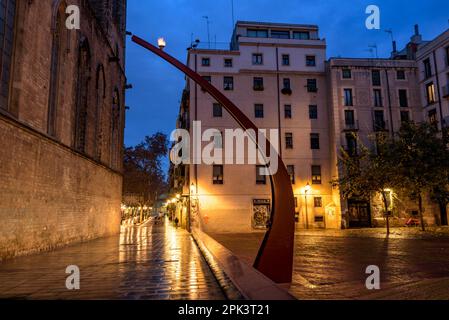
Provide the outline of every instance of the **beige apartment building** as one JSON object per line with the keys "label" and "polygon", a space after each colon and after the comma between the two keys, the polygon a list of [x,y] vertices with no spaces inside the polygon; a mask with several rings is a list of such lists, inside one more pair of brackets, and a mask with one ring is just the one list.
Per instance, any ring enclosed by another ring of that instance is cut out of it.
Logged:
{"label": "beige apartment building", "polygon": [[[411,41],[403,51],[394,51],[391,59],[326,58],[326,41],[320,38],[318,26],[275,23],[237,22],[229,50],[191,48],[188,52],[188,65],[226,94],[260,129],[279,129],[279,151],[291,175],[296,204],[297,228],[331,228],[364,227],[383,225],[383,216],[375,198],[371,203],[342,199],[338,189],[331,187],[330,181],[338,176],[337,159],[342,147],[349,151],[357,152],[357,143],[371,144],[372,136],[379,132],[391,134],[399,129],[402,121],[411,120],[419,122],[427,118],[423,109],[424,79],[420,72],[422,63],[416,60],[434,50],[441,61],[447,58],[447,51],[441,49],[447,41],[447,32],[432,42],[423,42],[417,28]],[[191,164],[174,168],[174,187],[185,195],[184,206],[177,210],[183,224],[198,223],[208,232],[250,232],[264,229],[270,216],[271,198],[269,177],[260,176],[254,164],[237,165],[223,164]],[[191,80],[187,80],[177,126],[192,131],[194,121],[201,121],[202,132],[212,128],[223,134],[222,141],[216,140],[217,145],[226,146],[225,129],[237,129],[238,125],[212,98]],[[435,100],[437,106],[440,101],[443,117],[449,113],[447,101],[442,101],[447,80],[443,79],[445,67],[439,61],[439,73],[432,74],[441,91],[441,99]],[[400,200],[395,208],[398,224],[415,211],[414,204]],[[435,223],[434,209],[429,200],[426,218],[429,224]],[[392,206],[396,196],[392,190],[391,194]],[[204,147],[211,142],[202,142]]]}
{"label": "beige apartment building", "polygon": [[424,106],[424,114],[427,120],[437,123],[440,129],[449,127],[449,29],[432,41],[425,43],[418,48],[416,55],[416,59],[418,67],[418,82],[420,86],[421,94],[421,106]]}

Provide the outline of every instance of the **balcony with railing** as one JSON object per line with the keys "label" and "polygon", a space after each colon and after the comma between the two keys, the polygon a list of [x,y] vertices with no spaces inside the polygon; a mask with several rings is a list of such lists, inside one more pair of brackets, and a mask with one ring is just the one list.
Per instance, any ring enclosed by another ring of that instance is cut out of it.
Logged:
{"label": "balcony with railing", "polygon": [[359,121],[357,120],[355,121],[345,121],[343,125],[343,130],[344,132],[348,132],[359,131]]}
{"label": "balcony with railing", "polygon": [[375,132],[388,131],[388,121],[384,120],[375,119],[373,122],[373,129]]}

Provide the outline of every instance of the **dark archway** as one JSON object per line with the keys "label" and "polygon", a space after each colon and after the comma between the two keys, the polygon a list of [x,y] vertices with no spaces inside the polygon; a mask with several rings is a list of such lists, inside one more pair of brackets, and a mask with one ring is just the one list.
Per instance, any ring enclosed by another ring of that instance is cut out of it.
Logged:
{"label": "dark archway", "polygon": [[[292,281],[293,261],[295,218],[295,202],[289,174],[280,156],[278,155],[279,170],[271,177],[271,183],[273,206],[270,225],[256,259],[254,267],[271,279],[278,283],[289,283]],[[242,129],[260,131],[245,114],[231,101],[216,88],[197,73],[168,54],[137,36],[133,36],[132,39],[135,43],[149,50],[168,62],[184,73],[199,85],[206,91],[218,102],[225,108]],[[271,145],[267,138],[266,143],[267,149]],[[258,140],[254,142],[259,146]]]}

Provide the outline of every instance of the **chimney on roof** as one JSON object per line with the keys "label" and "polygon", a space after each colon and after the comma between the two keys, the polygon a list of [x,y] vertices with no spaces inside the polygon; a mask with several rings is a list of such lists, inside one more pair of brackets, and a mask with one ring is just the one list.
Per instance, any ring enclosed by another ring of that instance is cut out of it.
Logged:
{"label": "chimney on roof", "polygon": [[414,27],[414,34],[411,38],[411,42],[415,44],[420,44],[422,41],[422,36],[419,31],[419,26],[417,23]]}

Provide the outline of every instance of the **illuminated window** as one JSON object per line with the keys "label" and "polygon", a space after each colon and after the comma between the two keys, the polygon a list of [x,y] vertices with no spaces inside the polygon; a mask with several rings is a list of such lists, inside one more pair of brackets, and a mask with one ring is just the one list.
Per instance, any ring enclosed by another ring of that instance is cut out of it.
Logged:
{"label": "illuminated window", "polygon": [[435,95],[435,86],[433,82],[431,82],[426,85],[426,92],[427,102],[429,105],[435,103],[436,100]]}
{"label": "illuminated window", "polygon": [[288,165],[287,168],[288,173],[290,177],[291,183],[294,185],[296,182],[295,170],[295,166],[293,165]]}
{"label": "illuminated window", "polygon": [[312,167],[312,184],[317,185],[323,184],[322,183],[322,175],[321,166],[315,165],[313,166]]}

